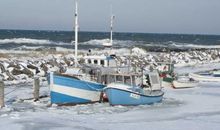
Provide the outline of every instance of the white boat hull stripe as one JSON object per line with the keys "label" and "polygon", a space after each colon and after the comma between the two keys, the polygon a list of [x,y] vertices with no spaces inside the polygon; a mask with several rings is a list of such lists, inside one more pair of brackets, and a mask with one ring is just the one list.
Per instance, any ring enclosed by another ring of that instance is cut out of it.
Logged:
{"label": "white boat hull stripe", "polygon": [[51,91],[56,92],[61,94],[65,94],[66,95],[75,97],[84,99],[94,101],[98,101],[100,98],[100,92],[94,91],[85,90],[76,88],[68,87],[60,85],[54,84],[51,89]]}

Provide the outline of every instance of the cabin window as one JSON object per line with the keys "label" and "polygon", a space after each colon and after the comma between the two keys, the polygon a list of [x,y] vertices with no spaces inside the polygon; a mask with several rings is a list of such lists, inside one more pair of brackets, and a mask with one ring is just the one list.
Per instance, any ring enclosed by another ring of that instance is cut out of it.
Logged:
{"label": "cabin window", "polygon": [[98,61],[96,60],[94,60],[94,64],[98,64]]}
{"label": "cabin window", "polygon": [[109,78],[108,83],[116,82],[115,81],[115,76],[113,75],[109,75]]}
{"label": "cabin window", "polygon": [[116,61],[112,60],[109,60],[109,66],[114,66],[112,67],[116,66]]}
{"label": "cabin window", "polygon": [[149,75],[145,75],[145,80],[147,85],[151,86]]}
{"label": "cabin window", "polygon": [[123,77],[119,75],[117,75],[116,78],[116,82],[123,82]]}
{"label": "cabin window", "polygon": [[157,75],[150,75],[151,80],[152,84],[159,84],[159,81]]}
{"label": "cabin window", "polygon": [[103,84],[107,84],[108,83],[107,79],[107,75],[102,75],[101,78],[101,83]]}
{"label": "cabin window", "polygon": [[101,65],[104,65],[104,60],[101,60]]}
{"label": "cabin window", "polygon": [[133,85],[137,84],[135,82],[135,76],[132,76],[132,85]]}
{"label": "cabin window", "polygon": [[130,76],[125,76],[124,79],[124,83],[130,85],[131,85],[131,80]]}
{"label": "cabin window", "polygon": [[88,59],[88,63],[91,64],[91,59]]}

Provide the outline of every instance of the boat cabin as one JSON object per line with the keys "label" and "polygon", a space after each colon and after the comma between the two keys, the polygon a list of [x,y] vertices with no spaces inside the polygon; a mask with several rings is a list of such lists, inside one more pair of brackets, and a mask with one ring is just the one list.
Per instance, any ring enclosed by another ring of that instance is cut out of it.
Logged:
{"label": "boat cabin", "polygon": [[152,90],[161,90],[161,78],[160,80],[159,74],[157,70],[153,70],[153,71],[145,73],[144,75],[143,73],[143,78],[142,82],[143,81],[142,85],[144,85],[141,87],[150,88]]}
{"label": "boat cabin", "polygon": [[100,56],[96,55],[92,55],[90,56],[86,56],[84,57],[85,61],[85,64],[90,65],[96,65],[104,67],[113,67],[117,66],[116,60],[115,60],[114,56],[106,56],[102,55]]}
{"label": "boat cabin", "polygon": [[100,82],[104,84],[116,83],[120,83],[130,85],[132,86],[140,84],[140,80],[136,80],[139,78],[141,78],[141,75],[136,74],[134,73],[135,74],[117,73],[110,73],[108,74],[102,75],[100,79]]}
{"label": "boat cabin", "polygon": [[153,72],[149,72],[148,75],[150,83],[151,89],[152,90],[161,90],[161,82],[158,72],[154,71]]}
{"label": "boat cabin", "polygon": [[158,62],[158,64],[157,69],[158,69],[160,73],[170,74],[174,72],[174,64],[172,63]]}

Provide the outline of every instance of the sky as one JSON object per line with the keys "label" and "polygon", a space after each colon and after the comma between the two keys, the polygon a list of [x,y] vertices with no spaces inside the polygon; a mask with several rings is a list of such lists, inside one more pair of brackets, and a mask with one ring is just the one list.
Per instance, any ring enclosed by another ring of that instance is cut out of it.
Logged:
{"label": "sky", "polygon": [[[153,33],[173,33],[196,34],[220,34],[220,0],[78,0],[79,6],[79,25],[81,31],[109,31],[111,10],[110,8],[112,5],[112,11],[115,16],[114,27],[114,31],[119,32],[130,32]],[[0,0],[0,29],[14,29],[37,30],[73,30],[74,24],[74,18],[75,0]]]}

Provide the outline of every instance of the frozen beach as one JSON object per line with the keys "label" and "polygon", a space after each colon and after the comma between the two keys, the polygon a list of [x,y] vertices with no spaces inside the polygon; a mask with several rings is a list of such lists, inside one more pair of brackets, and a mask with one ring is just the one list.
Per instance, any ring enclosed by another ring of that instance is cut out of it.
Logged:
{"label": "frozen beach", "polygon": [[[48,108],[49,98],[40,99],[40,101],[34,102],[31,100],[21,100],[32,96],[32,84],[21,84],[17,90],[11,93],[6,96],[6,107],[0,110],[0,129],[34,130],[43,129],[70,129],[95,130],[128,129],[153,129],[157,130],[159,129],[182,130],[184,129],[193,130],[197,129],[202,130],[208,130],[206,129],[215,130],[220,129],[220,112],[219,110],[220,104],[219,100],[220,96],[220,90],[219,83],[209,82],[210,83],[202,82],[196,88],[177,90],[170,88],[164,88],[165,93],[163,101],[160,103],[151,105],[135,106],[111,106],[107,103],[100,103],[84,105],[68,106],[58,106],[54,105]],[[41,94],[47,94],[49,89],[46,83],[42,83]],[[12,86],[6,86],[6,93],[11,91],[15,88]]]}

